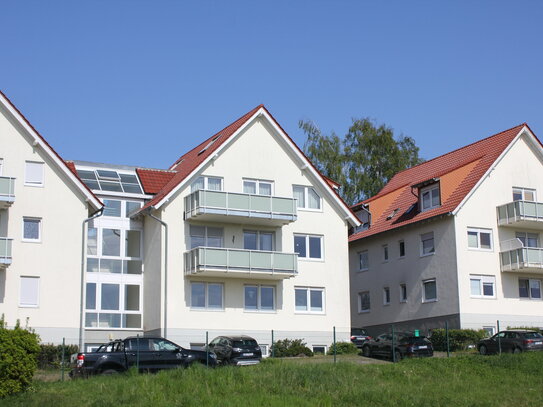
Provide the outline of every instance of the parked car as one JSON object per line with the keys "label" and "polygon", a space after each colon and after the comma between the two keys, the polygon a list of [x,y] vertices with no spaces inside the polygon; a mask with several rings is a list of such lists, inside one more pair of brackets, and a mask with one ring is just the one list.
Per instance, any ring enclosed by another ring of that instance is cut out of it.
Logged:
{"label": "parked car", "polygon": [[217,365],[216,355],[210,352],[186,349],[164,338],[158,337],[130,337],[123,340],[116,340],[100,346],[95,352],[83,353],[77,353],[76,364],[70,373],[71,377],[85,377],[95,374],[113,374],[123,372],[136,365],[140,371],[154,371],[182,367],[187,367],[195,363],[213,366]]}
{"label": "parked car", "polygon": [[261,349],[256,340],[248,336],[218,336],[209,343],[209,350],[215,353],[219,363],[223,364],[244,365],[250,365],[257,364],[261,361],[262,355]]}
{"label": "parked car", "polygon": [[525,351],[543,350],[543,335],[537,332],[528,330],[508,330],[504,331],[501,331],[489,338],[479,341],[477,347],[481,355],[496,353],[498,353],[501,345],[502,352],[519,353]]}
{"label": "parked car", "polygon": [[352,328],[351,331],[351,336],[350,338],[351,342],[361,349],[365,342],[366,343],[368,340],[373,339],[368,334],[366,330],[362,328]]}
{"label": "parked car", "polygon": [[[429,339],[423,336],[416,336],[412,333],[408,332],[398,332],[394,334],[394,350],[396,362],[406,357],[429,357],[433,356],[433,346]],[[365,357],[378,356],[384,357],[392,359],[393,353],[393,338],[391,333],[384,333],[375,338],[368,341],[362,346],[362,353]]]}

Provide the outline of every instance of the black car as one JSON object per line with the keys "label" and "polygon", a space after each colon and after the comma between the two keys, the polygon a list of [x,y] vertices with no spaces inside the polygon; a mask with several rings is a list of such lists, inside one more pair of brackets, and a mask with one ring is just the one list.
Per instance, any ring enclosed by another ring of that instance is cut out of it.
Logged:
{"label": "black car", "polygon": [[392,351],[394,342],[394,355],[396,362],[406,357],[429,357],[433,356],[433,347],[431,342],[425,336],[416,336],[412,333],[408,332],[396,332],[393,337],[391,333],[385,333],[380,335],[376,338],[368,341],[362,346],[362,353],[365,357],[378,356],[384,357],[392,359],[393,355]]}
{"label": "black car", "polygon": [[481,355],[484,355],[494,353],[498,353],[501,345],[502,352],[519,353],[525,351],[543,350],[543,335],[537,332],[528,330],[507,330],[505,331],[501,331],[489,338],[479,341],[477,347]]}
{"label": "black car", "polygon": [[246,365],[251,365],[260,363],[262,356],[261,348],[259,346],[256,340],[248,336],[218,336],[209,343],[209,350],[215,353],[220,364]]}
{"label": "black car", "polygon": [[351,331],[351,335],[350,339],[353,344],[357,346],[356,347],[361,349],[364,344],[368,341],[372,339],[368,334],[366,330],[362,328],[352,328]]}

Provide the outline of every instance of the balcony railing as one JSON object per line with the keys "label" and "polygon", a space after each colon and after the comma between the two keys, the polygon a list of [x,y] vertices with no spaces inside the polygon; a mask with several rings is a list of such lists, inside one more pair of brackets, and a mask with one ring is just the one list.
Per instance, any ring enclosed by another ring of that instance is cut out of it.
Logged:
{"label": "balcony railing", "polygon": [[185,275],[191,275],[200,274],[204,276],[215,276],[238,278],[244,278],[248,277],[262,279],[284,279],[294,277],[297,273],[297,254],[280,252],[248,250],[228,248],[198,247],[184,253]]}
{"label": "balcony railing", "polygon": [[523,226],[543,228],[543,203],[528,201],[514,201],[497,207],[498,225],[506,225]]}
{"label": "balcony railing", "polygon": [[[239,222],[239,217],[243,217],[254,223],[284,224],[297,220],[297,214],[296,199],[290,198],[218,191],[204,190],[198,190],[185,197],[185,219],[201,217],[203,219],[226,222],[230,221]],[[228,217],[234,218],[229,220]]]}
{"label": "balcony railing", "polygon": [[2,237],[0,237],[0,269],[3,269],[12,263],[12,243],[13,239]]}
{"label": "balcony railing", "polygon": [[5,209],[9,207],[15,200],[15,178],[10,177],[0,176],[0,209]]}
{"label": "balcony railing", "polygon": [[513,239],[507,241],[501,242],[501,250],[500,254],[501,260],[501,268],[502,272],[514,272],[521,271],[539,273],[543,273],[543,248],[524,247],[522,243],[519,239]]}

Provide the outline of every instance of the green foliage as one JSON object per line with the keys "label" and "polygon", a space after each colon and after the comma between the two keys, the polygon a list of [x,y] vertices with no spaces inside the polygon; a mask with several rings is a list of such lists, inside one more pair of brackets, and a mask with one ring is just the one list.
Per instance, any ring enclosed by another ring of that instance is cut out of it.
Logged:
{"label": "green foliage", "polygon": [[31,384],[32,378],[37,366],[37,356],[39,352],[39,339],[38,335],[27,329],[21,328],[18,321],[14,329],[7,329],[3,316],[0,320],[0,398],[25,390]]}
{"label": "green foliage", "polygon": [[[351,342],[336,342],[335,346],[337,355],[344,354],[358,354],[359,352],[358,348]],[[328,354],[333,356],[334,352],[334,344],[333,344],[329,346]]]}
{"label": "green foliage", "polygon": [[299,126],[308,137],[304,145],[304,151],[321,173],[342,185],[341,195],[347,203],[354,204],[378,193],[394,174],[400,171],[422,162],[418,155],[419,149],[412,138],[405,136],[395,138],[392,129],[383,124],[377,125],[367,118],[354,119],[346,135],[342,138],[333,133],[329,136],[323,135],[319,128],[311,121],[300,121]]}
{"label": "green foliage", "polygon": [[284,340],[279,340],[272,345],[274,357],[286,357],[309,356],[313,356],[313,352],[307,347],[305,342],[301,339],[282,339]]}
{"label": "green foliage", "polygon": [[[469,345],[476,345],[478,341],[482,339],[486,336],[486,332],[484,330],[462,329],[449,329],[449,341],[450,351],[465,350],[467,349]],[[446,329],[433,329],[430,339],[435,350],[442,351],[447,351]]]}
{"label": "green foliage", "polygon": [[67,345],[63,347],[62,345],[44,344],[40,344],[40,352],[38,356],[38,368],[43,369],[57,368],[61,367],[62,357],[62,353],[64,349],[64,365],[69,367],[70,361],[70,356],[75,353],[78,353],[78,345]]}

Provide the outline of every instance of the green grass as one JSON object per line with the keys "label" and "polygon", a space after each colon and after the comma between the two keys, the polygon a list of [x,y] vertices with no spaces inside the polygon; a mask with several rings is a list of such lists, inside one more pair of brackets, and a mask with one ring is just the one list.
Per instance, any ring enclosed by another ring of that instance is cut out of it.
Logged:
{"label": "green grass", "polygon": [[241,368],[231,367],[208,369],[201,367],[143,375],[133,374],[59,382],[36,382],[31,390],[26,393],[0,400],[0,405],[19,406],[97,406],[237,406],[405,406],[543,406],[543,352],[526,354],[483,357],[474,355],[449,358],[406,360],[396,364],[363,365],[351,362],[327,363],[295,363],[285,360],[268,360],[258,366]]}

